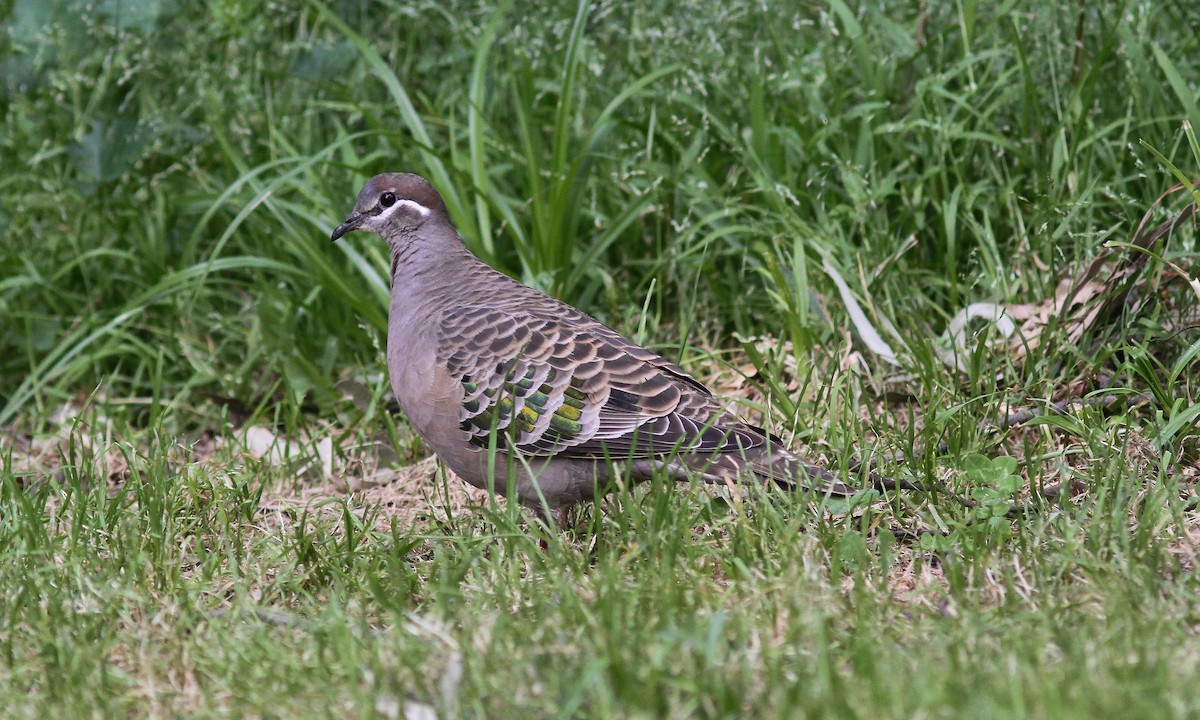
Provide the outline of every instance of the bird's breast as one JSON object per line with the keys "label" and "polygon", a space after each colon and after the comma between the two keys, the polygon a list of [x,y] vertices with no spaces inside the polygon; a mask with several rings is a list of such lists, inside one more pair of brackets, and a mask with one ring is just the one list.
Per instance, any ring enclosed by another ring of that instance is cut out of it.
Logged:
{"label": "bird's breast", "polygon": [[447,443],[466,442],[459,424],[459,416],[463,395],[463,387],[437,359],[431,329],[426,325],[390,322],[389,327],[387,355],[389,375],[393,392],[404,414],[416,432],[441,456]]}

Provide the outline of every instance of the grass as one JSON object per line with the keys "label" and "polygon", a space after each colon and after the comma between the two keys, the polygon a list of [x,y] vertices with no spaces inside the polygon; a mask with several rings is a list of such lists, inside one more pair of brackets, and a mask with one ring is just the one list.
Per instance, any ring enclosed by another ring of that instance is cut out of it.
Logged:
{"label": "grass", "polygon": [[[1128,247],[1145,212],[1156,225],[1197,197],[1195,186],[1154,202],[1198,173],[1196,86],[1195,14],[1182,4],[976,4],[549,3],[533,14],[513,3],[230,1],[204,8],[158,0],[83,5],[75,0],[17,0],[1,13],[0,163],[0,448],[0,704],[9,716],[409,716],[424,709],[445,717],[1194,717],[1198,711],[1198,340],[1188,280],[1197,277],[1194,221],[1140,252]],[[933,493],[873,494],[826,508],[781,493],[747,502],[701,487],[622,487],[555,534],[443,474],[390,406],[379,331],[386,325],[387,257],[378,241],[327,242],[367,175],[397,169],[423,173],[439,187],[468,245],[489,262],[590,312],[678,361],[807,454],[855,480],[851,457],[877,457],[885,474],[918,483],[946,482],[976,507]],[[1038,308],[1108,244],[1116,260],[1144,257],[1124,310],[1074,336],[1072,319],[1033,328],[1019,349],[973,324],[959,373],[940,360],[942,334],[958,309],[981,300]],[[980,424],[1064,398],[1091,399],[1008,428]],[[897,352],[896,366],[864,346],[865,321]],[[864,309],[851,314],[834,273]]]}

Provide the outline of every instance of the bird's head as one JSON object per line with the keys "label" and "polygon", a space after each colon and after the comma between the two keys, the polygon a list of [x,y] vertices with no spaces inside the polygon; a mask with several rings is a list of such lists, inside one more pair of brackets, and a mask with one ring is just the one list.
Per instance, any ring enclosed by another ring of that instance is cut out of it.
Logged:
{"label": "bird's head", "polygon": [[388,173],[375,176],[365,183],[357,198],[354,210],[330,235],[334,242],[351,231],[362,229],[376,233],[387,239],[413,231],[428,223],[449,223],[449,217],[445,205],[437,192],[430,183],[418,175],[407,173]]}

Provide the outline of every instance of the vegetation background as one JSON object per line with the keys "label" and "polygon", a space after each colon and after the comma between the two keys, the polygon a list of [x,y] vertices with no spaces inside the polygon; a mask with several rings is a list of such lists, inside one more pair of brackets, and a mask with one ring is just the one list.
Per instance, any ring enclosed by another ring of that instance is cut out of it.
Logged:
{"label": "vegetation background", "polygon": [[[1198,194],[1158,197],[1200,169],[1192,127],[1200,122],[1200,15],[1186,2],[540,2],[329,0],[14,0],[0,8],[0,488],[0,705],[8,716],[577,717],[1195,717],[1200,711],[1200,581],[1196,580],[1199,337],[1186,282],[1197,277],[1194,223],[1146,252],[1133,306],[1079,338],[1053,323],[1019,354],[978,324],[958,370],[939,360],[947,322],[968,303],[1042,304],[1108,244],[1121,255],[1145,213],[1157,224]],[[390,407],[381,347],[387,295],[387,250],[367,236],[328,243],[365,177],[387,169],[421,172],[440,189],[465,240],[485,261],[570,302],[676,359],[813,457],[854,479],[852,457],[878,458],[885,474],[921,484],[946,483],[975,506],[938,493],[875,493],[824,509],[785,495],[748,503],[700,488],[621,488],[556,534],[444,477]],[[863,346],[866,315],[901,353],[896,367]],[[1011,410],[1066,399],[1084,400],[1026,423],[995,423]]]}

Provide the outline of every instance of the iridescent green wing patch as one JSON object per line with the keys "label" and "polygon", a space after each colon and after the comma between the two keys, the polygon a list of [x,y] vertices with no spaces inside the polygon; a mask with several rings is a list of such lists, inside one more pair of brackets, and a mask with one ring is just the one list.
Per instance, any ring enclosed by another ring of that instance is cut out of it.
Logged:
{"label": "iridescent green wing patch", "polygon": [[528,367],[519,377],[506,376],[503,382],[482,383],[467,375],[462,380],[464,395],[460,426],[471,435],[471,443],[486,448],[493,427],[508,436],[518,446],[535,452],[539,449],[550,450],[576,440],[584,430],[583,417],[587,404],[586,395],[579,389],[563,383],[570,380],[549,366]]}

